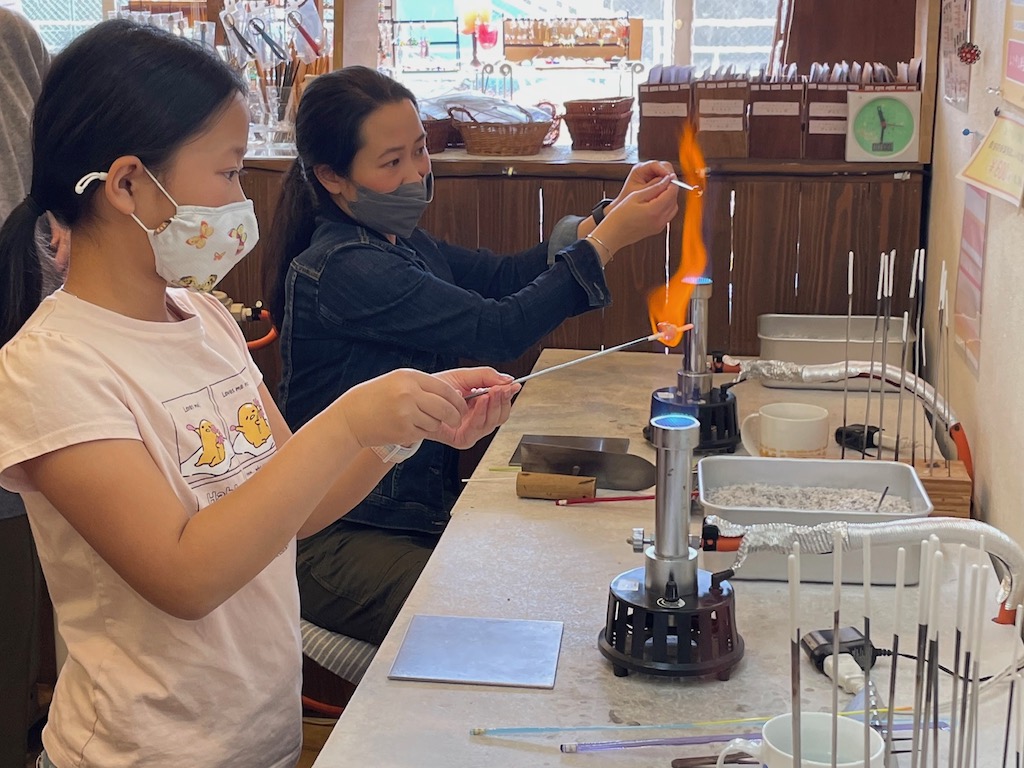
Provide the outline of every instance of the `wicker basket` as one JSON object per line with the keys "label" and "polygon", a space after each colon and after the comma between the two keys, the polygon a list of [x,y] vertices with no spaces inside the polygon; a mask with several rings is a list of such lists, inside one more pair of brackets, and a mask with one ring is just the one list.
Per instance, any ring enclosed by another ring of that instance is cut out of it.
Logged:
{"label": "wicker basket", "polygon": [[449,133],[452,126],[452,121],[450,118],[438,119],[434,119],[423,117],[422,122],[426,135],[426,147],[429,154],[434,155],[443,152],[448,145]]}
{"label": "wicker basket", "polygon": [[631,110],[621,114],[606,114],[596,113],[588,115],[574,115],[567,112],[564,119],[573,141],[571,146],[575,150],[611,150],[620,149],[625,146],[625,139],[633,114]]}
{"label": "wicker basket", "polygon": [[450,118],[447,121],[449,125],[447,137],[447,148],[461,148],[465,147],[465,142],[460,131],[455,124],[454,120]]}
{"label": "wicker basket", "polygon": [[468,154],[495,156],[532,155],[539,153],[553,127],[554,120],[517,123],[480,122],[465,108],[456,106],[449,109],[453,126],[457,128],[461,134]]}
{"label": "wicker basket", "polygon": [[634,97],[614,97],[612,98],[571,100],[564,102],[566,117],[572,116],[621,115],[629,112],[633,109]]}

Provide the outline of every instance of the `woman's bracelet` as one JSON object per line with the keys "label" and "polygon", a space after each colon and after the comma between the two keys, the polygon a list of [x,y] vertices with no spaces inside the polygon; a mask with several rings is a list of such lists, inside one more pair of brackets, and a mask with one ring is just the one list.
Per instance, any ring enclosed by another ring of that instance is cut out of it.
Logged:
{"label": "woman's bracelet", "polygon": [[400,463],[414,455],[420,447],[422,439],[409,446],[405,446],[396,444],[391,444],[379,446],[373,446],[372,450],[376,453],[383,463]]}
{"label": "woman's bracelet", "polygon": [[605,264],[609,263],[612,259],[614,255],[611,249],[600,239],[592,234],[588,234],[585,238],[595,244],[600,246],[604,251],[607,257]]}

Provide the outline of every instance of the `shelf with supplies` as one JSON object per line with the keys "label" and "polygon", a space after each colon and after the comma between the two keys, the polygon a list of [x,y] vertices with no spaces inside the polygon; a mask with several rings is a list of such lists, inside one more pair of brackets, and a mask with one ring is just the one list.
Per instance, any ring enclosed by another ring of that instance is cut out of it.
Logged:
{"label": "shelf with supplies", "polygon": [[640,58],[643,39],[643,20],[634,18],[601,18],[581,17],[557,19],[504,19],[503,26],[504,56],[507,60],[517,62],[529,60],[568,59],[599,59],[608,60],[622,58],[635,60]]}
{"label": "shelf with supplies", "polygon": [[661,159],[674,156],[682,126],[688,119],[696,121],[700,145],[707,159],[742,159],[836,161],[903,164],[919,163],[919,127],[922,93],[916,85],[906,83],[868,84],[801,82],[762,82],[734,79],[639,85],[640,120],[638,138],[640,159]]}

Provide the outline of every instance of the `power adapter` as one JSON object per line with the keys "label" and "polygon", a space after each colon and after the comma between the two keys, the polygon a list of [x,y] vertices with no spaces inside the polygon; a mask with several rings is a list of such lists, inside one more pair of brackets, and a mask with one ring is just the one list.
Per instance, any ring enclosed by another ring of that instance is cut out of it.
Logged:
{"label": "power adapter", "polygon": [[863,671],[873,666],[875,660],[881,653],[872,645],[867,642],[860,630],[849,625],[839,628],[838,650],[833,649],[833,632],[831,628],[810,631],[801,638],[801,645],[809,658],[818,670],[824,672],[823,666],[826,659],[834,654],[850,654]]}

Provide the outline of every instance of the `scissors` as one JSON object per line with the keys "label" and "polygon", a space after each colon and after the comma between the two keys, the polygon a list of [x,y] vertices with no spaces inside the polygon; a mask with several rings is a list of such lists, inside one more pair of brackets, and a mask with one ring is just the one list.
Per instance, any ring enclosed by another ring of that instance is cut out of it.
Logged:
{"label": "scissors", "polygon": [[266,31],[266,26],[263,20],[255,17],[248,22],[248,29],[261,37],[270,48],[275,56],[281,61],[285,61],[289,58],[286,53]]}
{"label": "scissors", "polygon": [[301,15],[296,11],[292,11],[287,14],[287,20],[302,36],[313,52],[314,56],[318,57],[322,54],[320,47],[316,41],[307,30],[302,23]]}
{"label": "scissors", "polygon": [[228,31],[233,33],[240,44],[247,54],[253,58],[258,58],[258,53],[249,40],[238,30],[233,16],[226,14],[222,20]]}

